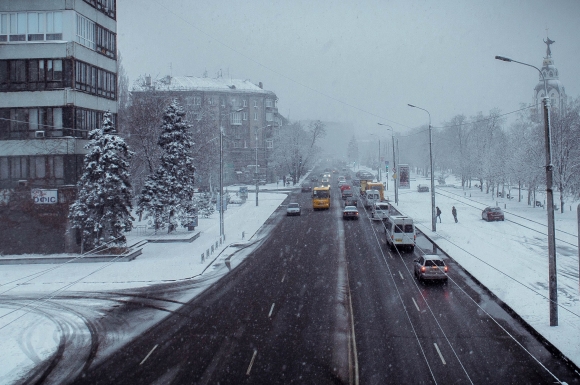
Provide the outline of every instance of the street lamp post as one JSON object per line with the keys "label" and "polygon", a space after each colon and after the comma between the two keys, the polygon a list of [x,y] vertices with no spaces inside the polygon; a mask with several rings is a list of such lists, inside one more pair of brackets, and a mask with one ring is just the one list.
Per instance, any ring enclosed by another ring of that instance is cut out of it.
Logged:
{"label": "street lamp post", "polygon": [[219,196],[220,218],[220,238],[224,236],[224,213],[223,190],[223,128],[220,124],[219,146],[220,146],[219,183]]}
{"label": "street lamp post", "polygon": [[256,196],[256,206],[258,206],[258,201],[259,201],[258,197],[259,189],[258,166],[258,130],[264,129],[265,128],[273,126],[271,125],[267,125],[265,126],[260,128],[256,128],[255,131],[255,176],[256,182],[255,186]]}
{"label": "street lamp post", "polygon": [[507,62],[512,62],[520,64],[536,69],[540,74],[543,80],[544,86],[544,96],[542,100],[543,108],[545,134],[546,172],[546,189],[548,224],[548,241],[549,263],[549,288],[550,310],[550,326],[558,326],[558,311],[557,288],[556,254],[555,231],[554,207],[553,192],[553,168],[551,152],[551,142],[549,104],[549,99],[547,89],[547,83],[544,75],[540,69],[532,65],[501,56],[495,56],[495,59]]}
{"label": "street lamp post", "polygon": [[[389,125],[380,123],[377,123],[378,125],[383,126],[389,127],[391,131],[392,137],[393,157],[393,175],[397,174],[396,173],[395,152],[395,145],[394,132],[393,128]],[[398,188],[397,179],[394,179],[395,199],[395,204],[398,204]],[[388,182],[388,174],[387,176],[387,184]]]}
{"label": "street lamp post", "polygon": [[431,186],[431,191],[432,225],[432,231],[435,232],[436,230],[436,221],[435,202],[434,179],[433,159],[432,152],[432,136],[431,117],[429,111],[420,107],[414,105],[408,104],[409,107],[416,108],[424,111],[428,113],[429,119],[429,148],[430,164],[431,180],[430,178]]}

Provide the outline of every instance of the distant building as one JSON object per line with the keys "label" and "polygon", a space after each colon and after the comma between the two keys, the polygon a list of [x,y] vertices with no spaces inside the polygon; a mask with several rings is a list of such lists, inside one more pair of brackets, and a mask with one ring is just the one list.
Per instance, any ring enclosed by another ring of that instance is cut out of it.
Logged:
{"label": "distant building", "polygon": [[145,92],[152,91],[166,93],[168,97],[177,99],[185,109],[187,121],[194,122],[202,108],[209,109],[214,117],[214,128],[217,136],[221,125],[227,138],[223,143],[224,149],[224,183],[253,182],[257,170],[257,179],[274,180],[274,171],[269,162],[270,156],[275,146],[276,130],[282,125],[283,119],[278,113],[277,103],[278,99],[275,93],[264,89],[261,82],[256,85],[248,80],[199,77],[167,77],[152,81],[150,77],[145,77],[145,83],[132,91],[133,98],[140,98]]}
{"label": "distant building", "polygon": [[[544,41],[547,45],[546,56],[544,57],[541,70],[546,80],[547,92],[550,98],[550,103],[552,108],[563,109],[564,105],[566,104],[567,98],[564,87],[559,79],[559,73],[557,68],[555,67],[553,58],[552,58],[550,45],[555,42],[548,38]],[[540,114],[542,110],[542,100],[545,95],[544,82],[542,76],[539,74],[539,80],[534,89],[534,101],[537,106],[537,110]]]}
{"label": "distant building", "polygon": [[100,125],[104,111],[110,110],[116,118],[117,106],[117,93],[116,0],[2,0],[0,4],[0,199],[5,203],[0,205],[0,252],[60,252],[76,249],[76,238],[68,231],[67,208],[75,196],[75,186],[81,174],[87,133]]}

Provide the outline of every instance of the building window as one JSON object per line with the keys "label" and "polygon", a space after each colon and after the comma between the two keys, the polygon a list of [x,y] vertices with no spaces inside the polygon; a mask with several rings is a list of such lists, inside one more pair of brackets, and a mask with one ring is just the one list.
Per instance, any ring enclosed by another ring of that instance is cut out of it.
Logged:
{"label": "building window", "polygon": [[270,122],[273,121],[273,113],[271,112],[267,112],[266,115],[266,121]]}
{"label": "building window", "polygon": [[101,12],[110,17],[114,19],[115,19],[116,15],[116,0],[83,0],[87,3]]}
{"label": "building window", "polygon": [[6,42],[8,39],[8,23],[9,15],[7,14],[0,14],[0,42]]}
{"label": "building window", "polygon": [[96,27],[97,38],[96,45],[96,50],[100,53],[111,58],[116,58],[116,34],[108,30],[97,24]]}
{"label": "building window", "polygon": [[[61,59],[31,59],[29,60],[8,60],[0,61],[0,90],[7,91],[34,90],[38,90],[48,88],[65,88],[64,75],[64,71],[65,61]],[[66,65],[70,66],[70,59]]]}
{"label": "building window", "polygon": [[10,66],[10,78],[11,89],[16,90],[24,90],[26,87],[26,60],[9,60]]}
{"label": "building window", "polygon": [[220,98],[220,103],[221,107],[225,107],[225,98],[221,97]]}
{"label": "building window", "polygon": [[18,13],[6,13],[0,14],[0,41],[23,42],[27,41],[62,40],[62,12],[22,12]]}
{"label": "building window", "polygon": [[273,105],[272,100],[270,99],[266,99],[266,107],[272,107]]}
{"label": "building window", "polygon": [[194,105],[199,106],[201,105],[201,97],[194,97],[194,101],[193,99]]}
{"label": "building window", "polygon": [[80,44],[93,50],[95,50],[95,23],[87,18],[77,14],[76,21],[77,21],[76,28],[77,42]]}
{"label": "building window", "polygon": [[267,148],[272,149],[273,147],[273,140],[269,139],[270,140],[266,140],[266,144]]}
{"label": "building window", "polygon": [[242,114],[243,116],[243,120],[246,121],[248,120],[248,114],[245,110]]}
{"label": "building window", "polygon": [[9,15],[10,22],[9,33],[9,38],[11,42],[16,41],[26,41],[27,17],[27,13],[13,13]]}
{"label": "building window", "polygon": [[233,143],[233,147],[235,148],[239,148],[240,146],[240,145],[239,141],[234,141]]}
{"label": "building window", "polygon": [[111,99],[116,100],[116,76],[115,74],[82,62],[78,61],[75,64],[75,88],[81,91]]}
{"label": "building window", "polygon": [[254,100],[254,108],[258,108],[258,101],[256,100]]}
{"label": "building window", "polygon": [[[75,126],[71,133],[65,131],[65,135],[68,136],[82,137],[86,138],[88,131],[92,130],[101,126],[103,119],[104,112],[100,111],[86,109],[77,107],[74,112]],[[112,114],[112,121],[114,126],[116,126],[116,114]]]}
{"label": "building window", "polygon": [[247,103],[248,105],[247,100],[247,99],[243,99],[243,107],[247,107]]}
{"label": "building window", "polygon": [[62,12],[46,12],[46,40],[62,40]]}
{"label": "building window", "polygon": [[230,123],[233,125],[241,125],[242,123],[242,114],[239,112],[232,112],[230,115]]}
{"label": "building window", "polygon": [[254,121],[258,121],[258,112],[254,112]]}

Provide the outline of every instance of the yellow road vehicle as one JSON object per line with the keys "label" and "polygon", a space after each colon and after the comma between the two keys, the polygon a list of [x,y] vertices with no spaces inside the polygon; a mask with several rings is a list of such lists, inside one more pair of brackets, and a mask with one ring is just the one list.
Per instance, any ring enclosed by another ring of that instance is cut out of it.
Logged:
{"label": "yellow road vehicle", "polygon": [[313,188],[312,197],[312,204],[314,210],[321,209],[330,209],[330,186],[324,187],[317,187]]}

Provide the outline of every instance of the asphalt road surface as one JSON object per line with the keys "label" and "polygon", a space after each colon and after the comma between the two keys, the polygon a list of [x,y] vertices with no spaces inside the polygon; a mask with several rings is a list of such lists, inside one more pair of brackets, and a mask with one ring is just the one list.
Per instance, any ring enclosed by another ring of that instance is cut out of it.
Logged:
{"label": "asphalt road surface", "polygon": [[[160,323],[105,359],[85,370],[72,382],[80,384],[263,384],[289,383],[310,384],[357,383],[365,384],[452,383],[579,383],[579,374],[550,352],[497,304],[452,261],[446,258],[450,271],[448,284],[419,283],[412,274],[412,259],[433,246],[420,237],[415,253],[398,253],[385,247],[381,222],[372,222],[359,204],[360,221],[342,221],[341,201],[335,192],[331,210],[312,211],[309,193],[296,192],[287,200],[302,203],[302,216],[285,217],[285,206],[280,207],[274,215],[283,217],[262,245],[239,266],[221,280]],[[344,328],[341,312],[345,297],[352,306],[353,329]],[[341,256],[345,257],[348,268],[341,271]]]}

